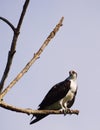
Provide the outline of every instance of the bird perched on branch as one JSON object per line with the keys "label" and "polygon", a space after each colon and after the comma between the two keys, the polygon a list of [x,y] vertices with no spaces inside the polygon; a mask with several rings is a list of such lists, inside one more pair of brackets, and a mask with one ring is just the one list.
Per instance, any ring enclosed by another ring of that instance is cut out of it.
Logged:
{"label": "bird perched on branch", "polygon": [[[38,110],[60,110],[64,112],[64,113],[68,112],[66,111],[70,109],[73,104],[75,100],[75,98],[77,91],[77,73],[75,71],[71,70],[70,72],[69,70],[69,77],[63,81],[53,86],[44,98],[40,105],[39,106]],[[34,114],[32,118],[30,124],[36,123],[38,121],[42,119],[48,115],[49,114],[36,114],[36,115]],[[35,116],[35,119],[32,119],[34,118]]]}

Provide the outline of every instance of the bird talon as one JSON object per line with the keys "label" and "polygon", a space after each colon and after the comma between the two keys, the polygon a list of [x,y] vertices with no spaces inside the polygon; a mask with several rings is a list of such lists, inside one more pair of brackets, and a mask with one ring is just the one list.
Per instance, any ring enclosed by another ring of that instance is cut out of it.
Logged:
{"label": "bird talon", "polygon": [[68,107],[67,112],[69,114],[71,114],[71,111]]}
{"label": "bird talon", "polygon": [[64,113],[64,115],[65,117],[67,113],[67,109],[61,109],[60,111]]}

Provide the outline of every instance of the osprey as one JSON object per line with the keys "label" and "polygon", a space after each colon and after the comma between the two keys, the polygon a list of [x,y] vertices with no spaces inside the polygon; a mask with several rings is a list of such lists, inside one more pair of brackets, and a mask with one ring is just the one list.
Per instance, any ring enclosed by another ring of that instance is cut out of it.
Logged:
{"label": "osprey", "polygon": [[[60,110],[66,112],[73,104],[75,100],[75,98],[77,91],[77,80],[76,82],[77,77],[77,73],[75,71],[71,70],[70,72],[69,70],[69,77],[63,81],[53,86],[44,98],[40,105],[39,106],[38,110]],[[32,118],[31,120],[33,120],[29,123],[31,124],[35,123],[48,115],[47,113],[46,115],[40,114],[36,114],[36,115],[34,114]],[[34,120],[33,118],[34,116],[35,118]]]}

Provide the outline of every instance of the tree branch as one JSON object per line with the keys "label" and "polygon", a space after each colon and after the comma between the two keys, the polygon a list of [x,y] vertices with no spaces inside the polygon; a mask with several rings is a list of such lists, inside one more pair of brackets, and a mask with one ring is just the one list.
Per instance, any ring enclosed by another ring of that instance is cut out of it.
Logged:
{"label": "tree branch", "polygon": [[47,38],[44,42],[43,44],[37,52],[38,53],[35,53],[33,57],[23,69],[16,77],[8,86],[1,94],[0,97],[0,99],[4,99],[3,98],[8,91],[17,83],[19,79],[21,79],[22,76],[27,72],[34,62],[38,59],[40,55],[48,44],[49,44],[50,41],[55,35],[58,31],[59,29],[62,25],[62,24],[64,17],[61,18],[61,19],[54,29]]}
{"label": "tree branch", "polygon": [[10,26],[13,31],[15,31],[15,28],[12,23],[5,18],[1,17],[0,18],[0,19]]}
{"label": "tree branch", "polygon": [[31,0],[26,0],[24,6],[23,5],[23,10],[20,17],[17,27],[18,33],[19,31],[21,26],[26,12],[28,5],[30,1]]}
{"label": "tree branch", "polygon": [[26,0],[26,1],[23,7],[22,13],[19,20],[17,27],[16,29],[7,19],[0,17],[0,19],[7,23],[12,29],[14,31],[13,40],[12,41],[10,50],[8,54],[7,62],[3,75],[1,79],[0,86],[0,94],[2,92],[5,81],[8,76],[8,74],[10,70],[12,63],[13,57],[16,51],[15,48],[16,50],[16,45],[20,30],[21,25],[23,21],[24,16],[27,8],[30,0]]}
{"label": "tree branch", "polygon": [[[5,108],[5,109],[17,112],[22,113],[29,114],[27,115],[34,114],[65,114],[62,110],[62,112],[59,110],[33,110],[29,108],[25,109],[21,108],[18,108],[14,106],[8,104],[3,101],[0,102],[0,107]],[[74,114],[78,115],[79,114],[79,110],[71,110],[65,113],[68,114]]]}

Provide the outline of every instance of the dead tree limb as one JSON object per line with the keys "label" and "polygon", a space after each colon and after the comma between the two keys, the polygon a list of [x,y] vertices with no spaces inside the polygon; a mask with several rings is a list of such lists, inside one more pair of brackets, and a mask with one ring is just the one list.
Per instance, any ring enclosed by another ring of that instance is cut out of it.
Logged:
{"label": "dead tree limb", "polygon": [[[62,110],[62,112],[59,110],[34,110],[27,108],[29,109],[18,108],[14,106],[8,104],[3,101],[0,102],[0,107],[5,108],[5,109],[17,112],[22,113],[29,114],[27,115],[34,114],[65,114]],[[65,113],[68,114],[74,114],[78,115],[79,113],[79,111],[77,110],[71,110]]]}
{"label": "dead tree limb", "polygon": [[12,29],[14,33],[13,38],[11,45],[10,50],[8,54],[7,63],[2,77],[0,83],[0,94],[2,92],[5,81],[8,76],[8,74],[10,70],[12,63],[13,57],[16,51],[16,45],[20,30],[24,17],[26,10],[28,6],[30,0],[26,0],[24,5],[23,8],[20,18],[16,29],[7,19],[6,19],[2,17],[0,17],[1,21],[2,20],[9,25]]}
{"label": "dead tree limb", "polygon": [[0,99],[4,99],[3,98],[8,91],[19,81],[19,78],[20,80],[22,76],[27,72],[34,62],[38,59],[40,55],[48,44],[49,44],[50,41],[55,35],[58,31],[59,29],[62,25],[62,24],[64,17],[62,17],[59,22],[50,34],[44,42],[40,48],[34,55],[33,57],[27,64],[23,69],[15,78],[8,86],[1,94],[0,97]]}

